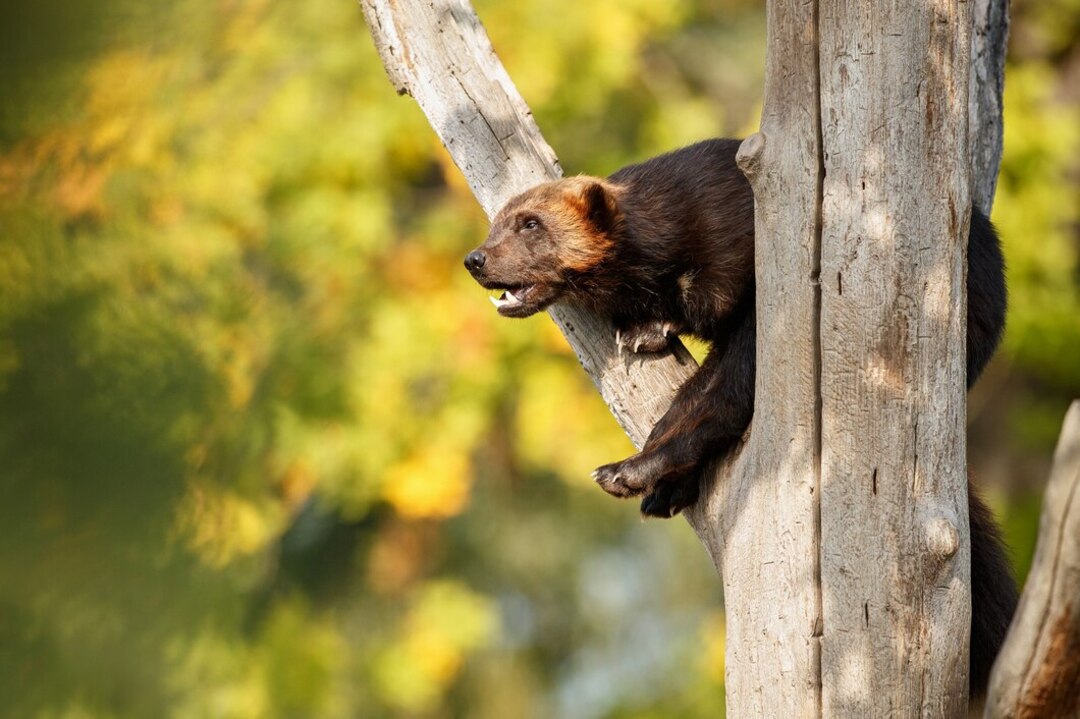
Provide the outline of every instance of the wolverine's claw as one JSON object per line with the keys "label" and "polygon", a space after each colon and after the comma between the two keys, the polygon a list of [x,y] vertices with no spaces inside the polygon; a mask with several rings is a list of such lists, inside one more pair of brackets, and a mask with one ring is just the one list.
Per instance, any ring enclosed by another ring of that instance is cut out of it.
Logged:
{"label": "wolverine's claw", "polygon": [[646,353],[654,353],[662,351],[669,346],[672,337],[675,333],[675,326],[669,322],[653,321],[632,327],[625,332],[619,331],[617,335],[620,345],[635,354]]}
{"label": "wolverine's claw", "polygon": [[620,462],[599,467],[593,474],[595,482],[605,491],[617,497],[626,497],[637,493],[631,488],[627,486]]}

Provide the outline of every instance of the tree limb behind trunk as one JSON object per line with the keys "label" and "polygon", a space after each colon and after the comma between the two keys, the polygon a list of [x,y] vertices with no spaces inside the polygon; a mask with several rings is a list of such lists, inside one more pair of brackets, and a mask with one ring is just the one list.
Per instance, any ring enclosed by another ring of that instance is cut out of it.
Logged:
{"label": "tree limb behind trunk", "polygon": [[969,149],[971,160],[972,202],[989,217],[995,192],[1003,148],[1003,106],[1004,72],[1009,23],[1008,0],[974,0],[973,12],[971,70],[969,84]]}
{"label": "tree limb behind trunk", "polygon": [[1036,553],[1017,612],[992,674],[985,715],[989,719],[1036,719],[1080,716],[1080,401],[1074,401],[1066,417],[1055,453],[1050,479],[1045,493]]}

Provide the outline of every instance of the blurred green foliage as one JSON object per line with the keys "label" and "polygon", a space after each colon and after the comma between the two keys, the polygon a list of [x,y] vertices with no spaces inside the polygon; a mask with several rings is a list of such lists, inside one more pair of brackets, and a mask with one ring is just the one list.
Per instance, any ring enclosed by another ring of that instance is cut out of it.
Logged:
{"label": "blurred green foliage", "polygon": [[[723,622],[712,568],[683,523],[639,523],[634,507],[605,498],[588,479],[589,469],[631,451],[563,340],[547,320],[501,321],[459,265],[461,255],[484,236],[487,224],[414,103],[393,95],[354,3],[50,1],[0,7],[0,536],[0,715],[15,717],[713,717],[723,708]],[[751,0],[487,2],[476,3],[498,51],[568,170],[605,173],[627,162],[706,136],[745,133],[755,126],[764,54],[763,11]],[[1006,348],[973,398],[972,460],[988,474],[1022,562],[1031,548],[1041,467],[1069,397],[1080,394],[1080,297],[1077,290],[1078,98],[1064,70],[1077,67],[1077,2],[1060,0],[1054,14],[1018,1],[1013,34],[1024,40],[1008,74],[1006,157],[994,217],[1005,237],[1013,299]]]}

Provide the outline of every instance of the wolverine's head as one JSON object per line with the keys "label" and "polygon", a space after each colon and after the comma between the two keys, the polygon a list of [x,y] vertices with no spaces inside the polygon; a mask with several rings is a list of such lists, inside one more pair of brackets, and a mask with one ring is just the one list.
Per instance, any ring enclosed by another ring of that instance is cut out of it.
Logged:
{"label": "wolverine's head", "polygon": [[510,200],[494,218],[488,237],[481,246],[466,256],[465,266],[479,283],[487,289],[503,291],[500,297],[492,299],[500,314],[510,317],[525,317],[544,309],[555,302],[588,291],[588,273],[602,263],[613,251],[616,230],[621,220],[614,186],[603,179],[581,176],[542,184]]}

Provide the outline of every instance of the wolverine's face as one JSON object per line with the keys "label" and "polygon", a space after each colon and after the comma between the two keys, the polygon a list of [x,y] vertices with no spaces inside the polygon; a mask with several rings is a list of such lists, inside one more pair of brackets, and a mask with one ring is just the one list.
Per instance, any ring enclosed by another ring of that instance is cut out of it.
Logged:
{"label": "wolverine's face", "polygon": [[502,290],[500,296],[491,298],[499,313],[509,317],[525,317],[544,309],[556,301],[586,290],[582,281],[605,257],[613,244],[610,231],[617,210],[610,192],[597,179],[578,177],[543,184],[514,198],[503,207],[494,219],[487,240],[465,257],[465,266],[482,286],[491,290]]}

